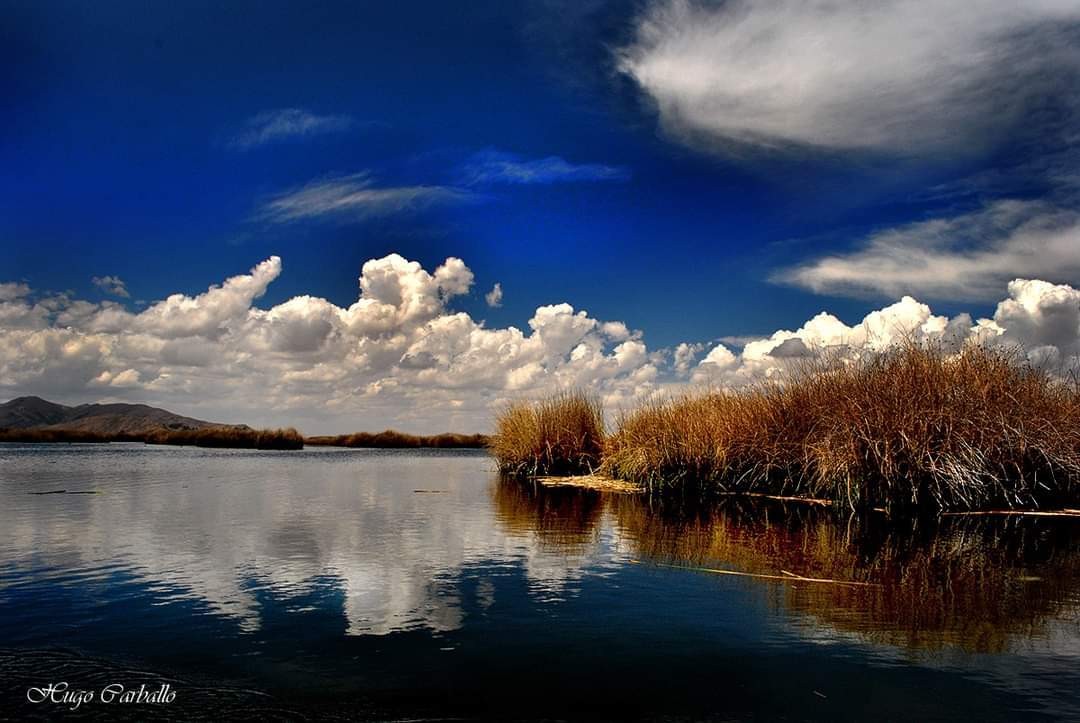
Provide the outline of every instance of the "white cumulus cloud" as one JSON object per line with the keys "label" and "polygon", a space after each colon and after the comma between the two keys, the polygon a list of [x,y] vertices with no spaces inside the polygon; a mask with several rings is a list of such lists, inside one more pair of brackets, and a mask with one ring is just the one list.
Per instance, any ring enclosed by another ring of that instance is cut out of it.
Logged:
{"label": "white cumulus cloud", "polygon": [[658,393],[679,391],[689,384],[735,387],[774,375],[793,362],[822,353],[878,351],[905,339],[932,339],[953,347],[969,339],[1023,347],[1033,363],[1075,366],[1080,352],[1080,291],[1070,286],[1036,280],[1012,279],[992,318],[946,317],[908,295],[851,325],[824,311],[797,328],[746,341],[738,352],[725,344],[682,343],[670,350],[649,349],[641,334],[620,321],[598,319],[566,302],[539,306],[523,326],[488,327],[452,305],[473,287],[474,275],[462,259],[450,257],[432,270],[396,254],[366,261],[359,272],[357,300],[344,307],[316,295],[300,295],[264,309],[255,305],[284,268],[275,256],[196,295],[174,294],[135,314],[113,301],[94,303],[58,295],[42,297],[18,285],[0,301],[0,392],[10,397],[35,393],[64,402],[119,399],[155,404],[197,417],[259,425],[292,423],[313,434],[393,427],[422,431],[491,429],[492,409],[506,400],[579,387],[597,392],[614,414]]}
{"label": "white cumulus cloud", "polygon": [[109,275],[98,277],[92,277],[93,284],[107,294],[123,298],[130,298],[130,294],[127,289],[124,281],[117,276]]}
{"label": "white cumulus cloud", "polygon": [[859,323],[848,325],[830,313],[821,312],[795,330],[779,330],[767,337],[747,341],[740,354],[735,354],[722,344],[717,344],[692,371],[692,381],[724,387],[738,387],[775,375],[793,361],[835,354],[857,356],[865,352],[883,351],[899,343],[931,341],[955,350],[968,341],[1016,349],[1034,363],[1046,365],[1053,372],[1066,372],[1080,367],[1080,291],[1072,287],[1035,280],[1015,279],[1007,285],[1008,297],[998,303],[993,318],[973,320],[966,312],[950,317],[934,314],[930,306],[909,296],[866,315]]}
{"label": "white cumulus cloud", "polygon": [[0,284],[0,302],[11,301],[24,297],[30,294],[31,289],[27,284],[19,282],[6,282]]}
{"label": "white cumulus cloud", "polygon": [[461,259],[451,257],[431,271],[395,253],[362,264],[357,301],[344,308],[315,295],[300,295],[264,310],[254,304],[283,270],[276,256],[197,295],[174,294],[135,314],[112,302],[93,303],[61,297],[35,302],[29,289],[16,288],[0,306],[0,388],[13,396],[32,392],[76,402],[108,396],[155,403],[206,418],[262,423],[295,423],[313,432],[379,428],[392,425],[425,431],[487,428],[491,406],[510,396],[534,395],[578,385],[598,389],[610,400],[634,399],[654,391],[658,373],[653,356],[621,322],[602,322],[566,303],[537,308],[525,332],[515,327],[489,328],[449,306],[472,289],[475,275]]}

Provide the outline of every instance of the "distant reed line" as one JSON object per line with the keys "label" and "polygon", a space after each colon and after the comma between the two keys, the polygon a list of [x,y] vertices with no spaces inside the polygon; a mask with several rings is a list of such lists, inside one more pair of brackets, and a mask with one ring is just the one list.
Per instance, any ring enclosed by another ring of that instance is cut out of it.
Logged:
{"label": "distant reed line", "polygon": [[214,427],[178,430],[162,428],[140,433],[103,434],[84,430],[58,428],[0,429],[0,442],[39,443],[84,443],[141,442],[149,444],[194,446],[213,448],[238,448],[292,450],[301,449],[306,445],[363,448],[396,448],[407,449],[430,448],[446,449],[485,448],[490,440],[486,435],[478,434],[471,435],[448,433],[432,435],[413,435],[390,430],[377,433],[358,433],[345,435],[305,437],[294,428],[257,430],[246,427]]}
{"label": "distant reed line", "polygon": [[148,444],[193,446],[219,448],[275,449],[284,450],[303,449],[304,437],[296,429],[253,429],[245,427],[227,427],[223,426],[194,429],[173,429],[161,428],[139,433],[104,434],[85,430],[60,428],[0,429],[0,442],[37,443],[85,443],[140,442]]}

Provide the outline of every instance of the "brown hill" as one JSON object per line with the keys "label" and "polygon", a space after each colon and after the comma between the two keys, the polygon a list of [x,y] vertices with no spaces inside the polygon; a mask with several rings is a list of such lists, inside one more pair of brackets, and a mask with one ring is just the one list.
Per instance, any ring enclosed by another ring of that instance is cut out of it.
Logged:
{"label": "brown hill", "polygon": [[248,429],[247,425],[226,425],[183,416],[161,409],[142,404],[85,404],[72,407],[51,402],[37,397],[30,396],[15,399],[0,405],[0,428],[25,430],[32,429],[67,430],[111,437],[121,435],[141,435],[158,430],[196,430],[218,427],[233,427],[241,429]]}
{"label": "brown hill", "polygon": [[34,427],[46,426],[63,422],[73,408],[47,401],[38,397],[29,396],[17,398],[0,405],[0,428],[24,429]]}

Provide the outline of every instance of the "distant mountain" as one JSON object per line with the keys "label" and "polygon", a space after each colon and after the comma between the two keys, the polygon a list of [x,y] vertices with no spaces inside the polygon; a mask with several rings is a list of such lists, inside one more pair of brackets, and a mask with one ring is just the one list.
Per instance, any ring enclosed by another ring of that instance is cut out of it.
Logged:
{"label": "distant mountain", "polygon": [[137,435],[156,430],[195,430],[213,427],[234,427],[247,429],[246,425],[228,425],[186,417],[161,409],[142,404],[85,404],[73,407],[50,402],[34,395],[15,399],[0,405],[0,429],[46,429],[73,430],[108,436],[115,435]]}
{"label": "distant mountain", "polygon": [[14,399],[4,404],[0,404],[0,428],[16,428],[21,429],[62,423],[67,417],[72,408],[45,400],[38,397],[29,396]]}

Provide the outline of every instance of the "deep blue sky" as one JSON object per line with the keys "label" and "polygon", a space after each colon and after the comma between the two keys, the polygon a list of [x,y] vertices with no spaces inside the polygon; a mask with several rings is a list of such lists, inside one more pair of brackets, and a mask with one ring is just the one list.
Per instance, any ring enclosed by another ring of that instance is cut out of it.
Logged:
{"label": "deep blue sky", "polygon": [[[115,274],[126,281],[134,300],[154,300],[176,291],[195,293],[276,253],[286,268],[260,306],[310,292],[344,305],[354,300],[361,262],[394,251],[432,268],[449,255],[462,257],[478,277],[473,295],[454,304],[495,325],[523,325],[537,305],[567,301],[601,319],[618,319],[645,332],[651,346],[792,328],[826,307],[849,322],[882,305],[883,299],[826,297],[768,280],[776,268],[848,248],[876,229],[975,208],[990,197],[1039,197],[1041,189],[1016,180],[967,193],[931,194],[927,190],[1012,166],[1024,152],[1021,141],[1000,140],[976,153],[938,155],[918,160],[819,153],[724,153],[682,142],[663,130],[650,98],[614,65],[613,50],[630,42],[644,5],[628,3],[266,2],[34,2],[0,2],[0,279],[25,280],[35,289],[74,290],[79,298],[101,298],[90,277]],[[375,216],[272,223],[257,214],[266,199],[314,180],[364,172],[386,186],[458,185],[469,158],[484,152],[510,154],[523,162],[556,156],[571,164],[600,164],[620,170],[619,178],[478,187],[474,199]],[[347,129],[238,149],[231,142],[260,113],[288,108],[352,119]],[[990,302],[943,298],[934,304],[935,312],[991,311]],[[503,308],[487,309],[482,295],[497,280],[505,291]]]}

